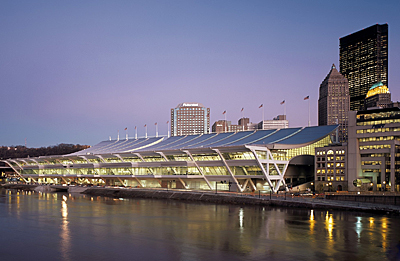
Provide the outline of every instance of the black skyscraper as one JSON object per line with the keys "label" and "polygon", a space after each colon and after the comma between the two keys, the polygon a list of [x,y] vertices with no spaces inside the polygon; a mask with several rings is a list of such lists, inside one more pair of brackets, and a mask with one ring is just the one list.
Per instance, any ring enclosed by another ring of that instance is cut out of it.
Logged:
{"label": "black skyscraper", "polygon": [[349,84],[350,100],[350,110],[363,110],[364,106],[364,100],[367,93],[371,86],[378,82],[381,82],[388,87],[388,24],[383,24],[381,25],[377,24],[367,28],[344,37],[340,39],[340,73],[344,75],[348,80]]}

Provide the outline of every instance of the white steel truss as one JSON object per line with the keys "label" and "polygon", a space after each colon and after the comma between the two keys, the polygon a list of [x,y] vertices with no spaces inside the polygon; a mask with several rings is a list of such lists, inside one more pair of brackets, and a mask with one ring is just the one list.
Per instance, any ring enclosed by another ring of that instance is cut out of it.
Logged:
{"label": "white steel truss", "polygon": [[[281,185],[284,186],[286,191],[289,191],[286,185],[284,178],[287,168],[289,164],[289,161],[275,160],[270,150],[266,147],[262,147],[246,146],[253,154],[257,162],[258,166],[259,166],[271,189],[275,194]],[[266,151],[266,159],[260,159],[256,151]],[[271,164],[273,168],[277,173],[277,175],[271,175],[270,170]],[[282,172],[277,164],[284,165]],[[275,182],[275,185],[272,183]],[[264,166],[265,163],[265,168]]]}

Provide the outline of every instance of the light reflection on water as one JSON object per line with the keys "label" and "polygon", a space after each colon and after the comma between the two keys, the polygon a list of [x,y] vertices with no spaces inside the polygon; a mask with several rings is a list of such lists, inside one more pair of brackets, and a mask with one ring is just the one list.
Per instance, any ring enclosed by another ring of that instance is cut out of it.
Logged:
{"label": "light reflection on water", "polygon": [[5,190],[0,190],[0,243],[3,247],[0,256],[2,260],[85,260],[89,259],[109,260],[244,260],[379,260],[395,259],[399,246],[400,218],[359,213],[319,210],[258,207],[189,203],[177,201],[134,199],[128,200],[54,193],[20,192]]}

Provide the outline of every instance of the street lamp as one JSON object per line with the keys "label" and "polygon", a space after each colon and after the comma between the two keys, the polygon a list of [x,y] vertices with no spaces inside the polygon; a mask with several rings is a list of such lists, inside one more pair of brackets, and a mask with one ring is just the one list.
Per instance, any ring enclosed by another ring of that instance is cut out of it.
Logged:
{"label": "street lamp", "polygon": [[386,191],[386,181],[381,182],[383,183],[383,191]]}

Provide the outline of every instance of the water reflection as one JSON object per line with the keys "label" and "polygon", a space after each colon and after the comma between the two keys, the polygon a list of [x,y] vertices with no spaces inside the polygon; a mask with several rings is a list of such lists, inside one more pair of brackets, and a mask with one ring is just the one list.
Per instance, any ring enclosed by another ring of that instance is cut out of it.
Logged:
{"label": "water reflection", "polygon": [[[389,253],[393,254],[399,239],[400,223],[399,218],[347,212],[339,212],[322,210],[290,209],[187,203],[176,201],[134,199],[126,200],[76,195],[27,192],[16,193],[0,190],[4,197],[0,197],[0,206],[7,208],[7,215],[1,212],[3,238],[17,238],[28,251],[31,259],[52,260],[118,259],[123,260],[141,259],[164,260],[266,260],[338,260],[361,259],[369,260],[386,259]],[[16,246],[11,246],[4,241],[7,246],[4,251],[16,259],[26,258]],[[3,224],[11,224],[9,229]]]}
{"label": "water reflection", "polygon": [[68,199],[66,195],[62,195],[61,207],[61,211],[62,221],[60,235],[61,241],[60,243],[61,253],[63,260],[70,260],[71,258],[69,257],[70,247],[71,242],[70,241],[70,233],[68,225],[69,221],[68,220],[68,210],[67,199]]}

